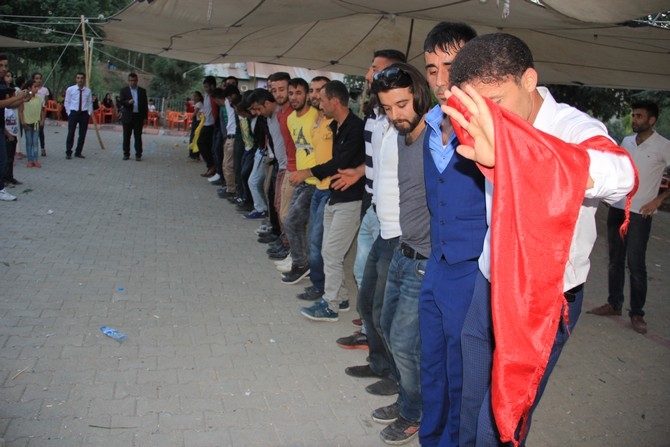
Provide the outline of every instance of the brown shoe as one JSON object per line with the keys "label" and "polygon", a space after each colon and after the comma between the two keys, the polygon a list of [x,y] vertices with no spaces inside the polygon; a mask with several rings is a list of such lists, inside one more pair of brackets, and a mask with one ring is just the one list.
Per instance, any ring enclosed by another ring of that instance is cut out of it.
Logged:
{"label": "brown shoe", "polygon": [[201,174],[199,174],[203,177],[209,177],[213,176],[216,172],[215,168],[213,167],[211,168],[209,168],[205,173]]}
{"label": "brown shoe", "polygon": [[631,321],[633,329],[637,332],[641,334],[646,334],[647,332],[647,325],[642,315],[634,315],[632,316],[631,317]]}
{"label": "brown shoe", "polygon": [[622,314],[621,309],[615,309],[611,304],[607,303],[603,305],[586,312],[588,313],[600,316],[621,316]]}

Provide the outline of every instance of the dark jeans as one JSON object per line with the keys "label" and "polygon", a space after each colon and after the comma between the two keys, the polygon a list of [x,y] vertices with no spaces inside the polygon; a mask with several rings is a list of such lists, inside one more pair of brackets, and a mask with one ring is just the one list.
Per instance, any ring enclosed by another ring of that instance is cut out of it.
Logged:
{"label": "dark jeans", "polygon": [[79,130],[77,144],[75,150],[75,155],[81,155],[85,141],[89,120],[89,115],[87,111],[71,111],[68,117],[68,133],[66,139],[66,155],[71,155],[74,144],[74,136],[77,126],[79,126]]}
{"label": "dark jeans", "polygon": [[325,277],[323,261],[321,250],[323,239],[323,225],[324,209],[330,196],[330,189],[323,190],[316,189],[312,197],[310,208],[310,231],[309,235],[310,241],[310,279],[314,287],[323,293],[325,286]]}
{"label": "dark jeans", "polygon": [[293,265],[304,267],[310,265],[310,247],[307,235],[310,213],[310,208],[312,197],[316,188],[315,185],[311,185],[303,183],[295,188],[291,201],[289,211],[286,217],[284,226],[291,250],[291,256]]}
{"label": "dark jeans", "polygon": [[242,158],[242,168],[239,177],[241,184],[242,185],[238,184],[238,193],[245,203],[252,203],[253,201],[250,189],[248,183],[253,167],[254,163],[255,149],[250,149],[252,150],[244,151]]}
{"label": "dark jeans", "polygon": [[[473,299],[464,322],[461,341],[462,345],[464,377],[463,381],[459,447],[490,446],[503,446],[499,439],[499,435],[493,415],[491,401],[491,368],[495,343],[493,333],[490,299],[490,283],[478,272],[473,295]],[[575,294],[575,301],[568,303],[568,324],[561,318],[545,371],[539,384],[536,395],[529,413],[526,429],[530,429],[533,413],[540,401],[549,379],[562,351],[580,316],[583,300],[583,289]]]}
{"label": "dark jeans", "polygon": [[[245,180],[242,175],[245,154],[254,151],[245,151],[244,145],[239,135],[235,138],[233,153],[233,167],[236,185],[236,191],[239,196],[242,196],[245,192],[245,188],[248,188],[247,182],[248,174]],[[244,198],[249,197],[248,190]]]}
{"label": "dark jeans", "polygon": [[372,370],[382,376],[395,375],[395,366],[391,355],[384,341],[381,323],[381,316],[389,269],[394,251],[399,246],[399,237],[386,240],[379,235],[372,245],[365,266],[360,288],[358,292],[358,310],[367,332],[369,352],[369,363]]}
{"label": "dark jeans", "polygon": [[45,143],[44,126],[40,126],[39,129],[39,137],[40,147],[41,149],[45,149]]}
{"label": "dark jeans", "polygon": [[[16,138],[11,141],[7,141],[4,137],[0,136],[0,140],[1,139],[5,141],[6,149],[6,157],[6,168],[0,172],[4,172],[4,174],[0,180],[0,184],[3,181],[9,181],[14,179],[13,169],[14,165],[15,156],[16,152],[17,142]],[[3,185],[0,189],[1,189],[5,186]]]}
{"label": "dark jeans", "polygon": [[199,149],[199,152],[205,162],[208,169],[214,166],[214,162],[212,153],[212,149],[214,133],[214,125],[208,126],[203,126],[199,135],[197,144]]}
{"label": "dark jeans", "polygon": [[135,157],[141,157],[143,153],[142,137],[143,121],[139,113],[133,113],[130,122],[123,122],[123,150],[124,156],[129,156],[130,152],[130,146],[131,134],[134,139]]}
{"label": "dark jeans", "polygon": [[4,183],[6,176],[8,158],[7,156],[6,143],[7,145],[6,139],[3,135],[0,139],[0,175],[0,190],[5,189],[5,183]]}
{"label": "dark jeans", "polygon": [[225,141],[222,133],[220,128],[214,128],[214,133],[211,152],[213,157],[213,161],[216,171],[216,173],[223,177],[223,173],[224,145]]}
{"label": "dark jeans", "polygon": [[631,212],[627,234],[622,239],[619,233],[619,229],[624,220],[624,211],[610,206],[607,219],[609,256],[608,277],[609,292],[608,301],[615,309],[621,309],[624,302],[624,293],[626,257],[630,276],[630,309],[629,316],[637,315],[645,316],[643,308],[646,302],[647,286],[646,251],[651,229],[652,217],[644,217],[640,214]]}

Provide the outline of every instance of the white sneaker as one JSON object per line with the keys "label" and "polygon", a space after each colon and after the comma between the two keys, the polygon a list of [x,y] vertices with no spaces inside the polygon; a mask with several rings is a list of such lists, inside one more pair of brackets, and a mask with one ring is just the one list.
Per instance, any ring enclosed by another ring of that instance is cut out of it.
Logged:
{"label": "white sneaker", "polygon": [[290,272],[292,268],[292,261],[289,256],[283,260],[281,264],[276,265],[276,268],[279,272],[286,273]]}
{"label": "white sneaker", "polygon": [[213,176],[208,178],[208,182],[212,183],[217,181],[221,179],[221,177],[218,173]]}
{"label": "white sneaker", "polygon": [[260,226],[259,228],[254,231],[257,235],[261,233],[265,233],[270,231],[272,230],[272,226],[268,223],[267,222],[263,222]]}
{"label": "white sneaker", "polygon": [[4,189],[0,190],[0,201],[15,201],[17,200],[16,196],[13,195],[7,192],[6,189],[2,188]]}
{"label": "white sneaker", "polygon": [[272,261],[276,264],[274,265],[280,265],[286,263],[284,262],[288,262],[292,263],[292,259],[290,253],[289,254],[286,258],[279,260]]}

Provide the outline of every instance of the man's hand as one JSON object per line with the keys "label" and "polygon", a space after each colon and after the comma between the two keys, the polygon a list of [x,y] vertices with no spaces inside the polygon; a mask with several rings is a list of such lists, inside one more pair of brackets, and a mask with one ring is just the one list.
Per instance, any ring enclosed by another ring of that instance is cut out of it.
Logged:
{"label": "man's hand", "polygon": [[301,170],[289,173],[289,181],[291,185],[296,186],[300,185],[302,183],[308,178],[312,175],[310,170],[308,169],[304,169],[306,170]]}
{"label": "man's hand", "polygon": [[640,212],[645,219],[653,215],[663,203],[666,197],[665,193],[658,196],[640,208]]}
{"label": "man's hand", "polygon": [[443,105],[442,109],[447,115],[455,120],[474,140],[474,146],[463,145],[459,145],[457,149],[459,154],[486,167],[493,167],[495,164],[495,136],[492,116],[487,104],[483,97],[477,93],[473,87],[466,85],[463,91],[455,86],[451,88],[451,93],[458,98],[472,115],[469,121],[457,110],[447,105]]}
{"label": "man's hand", "polygon": [[365,165],[363,164],[355,168],[338,169],[338,173],[331,176],[331,185],[333,189],[338,190],[344,191],[357,182],[365,173]]}

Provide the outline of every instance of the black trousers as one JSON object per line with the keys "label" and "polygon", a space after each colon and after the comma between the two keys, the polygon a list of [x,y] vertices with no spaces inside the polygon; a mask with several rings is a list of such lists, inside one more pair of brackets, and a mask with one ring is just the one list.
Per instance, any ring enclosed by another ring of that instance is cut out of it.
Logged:
{"label": "black trousers", "polygon": [[68,117],[68,133],[66,139],[66,155],[71,155],[74,144],[74,136],[77,126],[79,126],[79,130],[77,144],[75,150],[75,155],[81,155],[85,141],[89,120],[89,115],[88,111],[71,111]]}
{"label": "black trousers", "polygon": [[135,153],[136,157],[141,157],[143,152],[142,133],[144,121],[139,113],[133,113],[130,122],[123,122],[123,150],[124,156],[130,156],[130,147],[131,133],[134,140]]}

